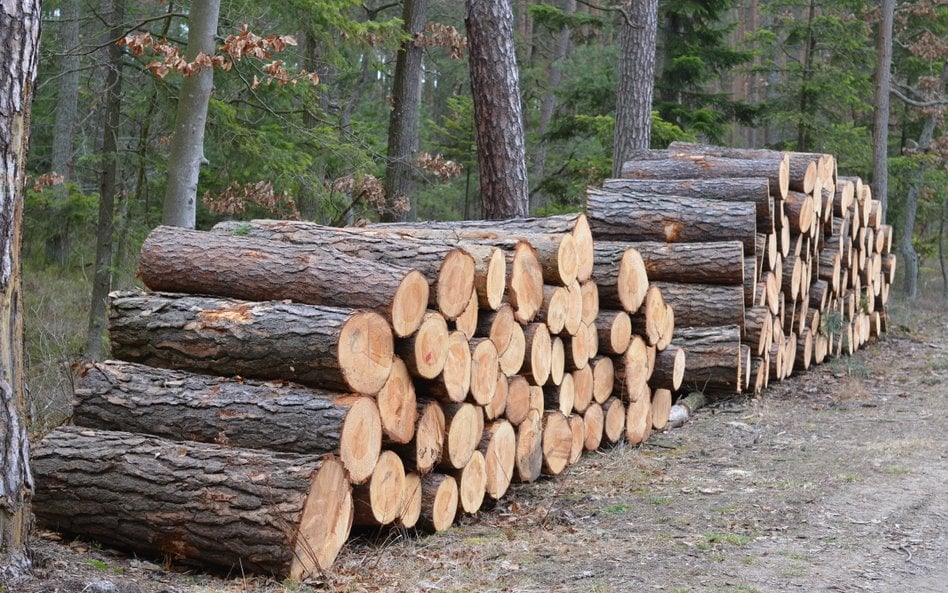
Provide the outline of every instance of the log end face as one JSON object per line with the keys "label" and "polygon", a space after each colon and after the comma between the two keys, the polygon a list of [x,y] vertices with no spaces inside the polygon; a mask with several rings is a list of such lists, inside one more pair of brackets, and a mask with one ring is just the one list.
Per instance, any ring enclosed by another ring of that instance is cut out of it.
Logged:
{"label": "log end face", "polygon": [[388,380],[376,397],[383,433],[396,443],[408,443],[414,435],[414,430],[417,417],[416,395],[413,383],[406,365],[401,359],[396,358]]}
{"label": "log end face", "polygon": [[427,473],[441,460],[444,448],[446,434],[445,429],[446,425],[445,416],[441,406],[434,402],[430,402],[425,406],[420,418],[416,429],[415,444],[415,464],[418,472]]}
{"label": "log end face", "polygon": [[433,379],[439,375],[444,368],[448,351],[447,346],[449,339],[449,331],[447,323],[442,315],[437,313],[428,313],[413,340],[413,358],[416,371],[422,378]]}
{"label": "log end face", "polygon": [[544,412],[543,425],[542,447],[543,455],[543,470],[550,475],[558,475],[564,471],[569,462],[572,452],[573,434],[567,417],[559,410]]}
{"label": "log end face", "polygon": [[447,354],[442,374],[442,378],[449,400],[456,402],[462,402],[470,391],[472,374],[472,354],[467,337],[461,331],[454,331],[449,335],[447,347]]}
{"label": "log end face", "polygon": [[543,279],[542,266],[535,250],[528,242],[520,241],[515,248],[510,275],[509,285],[511,302],[514,307],[516,319],[521,323],[527,323],[533,320],[542,305],[543,297]]}
{"label": "log end face", "polygon": [[470,460],[480,441],[483,429],[484,419],[480,407],[466,403],[460,405],[449,424],[446,439],[447,459],[445,460],[450,467],[458,469],[463,468]]}
{"label": "log end face", "polygon": [[439,309],[446,319],[453,320],[463,313],[468,304],[471,293],[474,289],[475,269],[475,261],[471,255],[460,249],[456,249],[447,254],[439,270],[437,284],[437,302]]}
{"label": "log end face", "polygon": [[485,287],[487,306],[492,310],[497,310],[502,306],[506,285],[507,276],[506,261],[503,252],[500,248],[495,248],[489,261]]}
{"label": "log end face", "polygon": [[583,445],[586,451],[592,451],[598,449],[602,443],[604,427],[604,415],[600,403],[593,402],[582,416],[585,427],[585,437]]}
{"label": "log end face", "polygon": [[631,444],[636,445],[642,443],[649,436],[652,426],[651,405],[652,393],[646,384],[641,393],[627,408],[626,429],[626,438]]}
{"label": "log end face", "polygon": [[448,529],[453,523],[459,507],[459,491],[457,482],[452,476],[444,476],[436,489],[434,499],[432,506],[432,527],[437,533]]}
{"label": "log end face", "polygon": [[579,263],[575,240],[571,234],[567,234],[562,236],[557,249],[557,272],[560,280],[564,285],[568,285],[577,280]]}
{"label": "log end face", "polygon": [[349,480],[353,483],[358,484],[367,480],[372,474],[378,461],[381,452],[382,436],[382,425],[379,410],[374,400],[369,397],[358,397],[350,407],[341,431],[339,443],[341,463],[349,473]]}
{"label": "log end face", "polygon": [[369,484],[369,496],[373,518],[381,525],[386,525],[394,522],[401,515],[405,484],[405,470],[400,457],[394,451],[384,451],[380,457]]}
{"label": "log end face", "polygon": [[506,492],[510,485],[515,463],[516,443],[516,436],[515,431],[511,423],[505,420],[499,420],[490,426],[491,439],[484,454],[487,478],[486,487],[486,492],[489,497],[495,500],[500,499]]}
{"label": "log end face", "polygon": [[620,302],[625,310],[630,313],[636,312],[642,304],[649,286],[644,260],[638,250],[629,247],[623,254],[618,275],[618,293]]}
{"label": "log end face", "polygon": [[475,401],[482,406],[487,406],[493,398],[496,391],[498,375],[500,371],[498,354],[495,345],[488,339],[482,339],[477,343],[472,352],[470,391]]}
{"label": "log end face", "polygon": [[352,315],[345,323],[340,333],[338,344],[338,361],[343,374],[352,391],[373,395],[382,389],[390,374],[394,355],[394,340],[391,328],[387,321],[377,313],[361,311]]}
{"label": "log end face", "polygon": [[290,578],[301,580],[318,574],[329,569],[348,538],[353,520],[353,505],[350,486],[342,463],[332,457],[324,459],[320,468],[315,473],[312,480],[312,486],[305,502],[296,542],[293,562],[290,568]]}
{"label": "log end face", "polygon": [[397,526],[407,529],[411,529],[415,527],[421,515],[422,503],[422,489],[420,476],[414,472],[406,472],[405,477],[405,485],[402,502],[402,510],[396,522]]}
{"label": "log end face", "polygon": [[430,289],[428,282],[422,273],[416,270],[412,270],[404,278],[395,293],[392,304],[392,325],[395,335],[399,337],[407,337],[416,331],[422,323],[426,312]]}
{"label": "log end face", "polygon": [[593,272],[594,262],[594,245],[592,232],[587,216],[581,212],[577,218],[573,228],[572,233],[574,239],[578,262],[577,269],[577,279],[581,282],[587,282],[591,277]]}
{"label": "log end face", "polygon": [[486,492],[487,476],[485,456],[477,450],[472,453],[471,459],[461,471],[458,487],[459,491],[459,511],[469,514],[473,514],[480,510]]}

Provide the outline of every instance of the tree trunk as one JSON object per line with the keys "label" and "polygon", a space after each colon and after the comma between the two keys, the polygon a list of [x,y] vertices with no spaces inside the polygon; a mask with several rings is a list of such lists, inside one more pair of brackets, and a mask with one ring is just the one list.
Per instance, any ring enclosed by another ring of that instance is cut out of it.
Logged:
{"label": "tree trunk", "polygon": [[111,288],[114,228],[114,202],[118,184],[118,139],[121,114],[122,70],[123,49],[110,41],[123,36],[125,0],[109,0],[112,12],[107,17],[111,27],[105,32],[107,47],[105,51],[108,57],[104,93],[104,116],[101,146],[102,169],[100,175],[98,216],[95,264],[85,354],[88,359],[100,359],[106,325],[106,310],[108,294]]}
{"label": "tree trunk", "polygon": [[73,422],[79,426],[107,430],[119,430],[153,435],[167,439],[215,443],[226,446],[310,454],[338,453],[353,482],[360,483],[372,473],[381,450],[382,432],[379,410],[371,398],[318,390],[289,383],[266,382],[210,376],[116,361],[86,364],[76,378]]}
{"label": "tree trunk", "polygon": [[593,235],[598,239],[618,241],[662,241],[671,243],[690,242],[725,241],[740,240],[744,245],[746,253],[753,253],[756,247],[756,232],[757,228],[755,208],[751,203],[705,201],[701,199],[670,196],[627,196],[621,193],[590,188],[587,192],[587,202],[588,214]]}
{"label": "tree trunk", "polygon": [[173,561],[214,565],[229,571],[249,570],[275,574],[300,580],[329,569],[348,536],[353,510],[349,484],[343,466],[330,456],[324,458],[239,449],[210,444],[175,442],[133,433],[65,427],[48,434],[37,447],[33,457],[37,476],[36,512],[39,523],[65,533],[85,536],[101,543],[150,555],[164,555]]}
{"label": "tree trunk", "polygon": [[262,303],[208,297],[121,292],[112,294],[110,335],[116,357],[153,366],[265,379],[285,379],[316,387],[374,395],[384,386],[393,364],[394,345],[390,328],[384,318],[372,312],[273,301]]}
{"label": "tree trunk", "polygon": [[624,0],[619,8],[618,38],[619,60],[615,132],[614,137],[612,176],[619,177],[624,164],[632,150],[650,148],[652,104],[655,72],[655,58],[658,23],[658,0]]}
{"label": "tree trunk", "polygon": [[[213,87],[213,67],[203,66],[194,75],[184,78],[180,88],[173,135],[168,163],[167,185],[164,199],[163,224],[195,229],[197,190],[201,164],[206,161],[204,154],[204,137],[208,106]],[[207,0],[192,4],[188,22],[188,44],[183,58],[189,62],[194,62],[199,54],[214,55],[220,0]]]}
{"label": "tree trunk", "polygon": [[62,176],[62,184],[54,187],[49,213],[52,224],[46,242],[46,260],[65,266],[69,248],[70,236],[68,206],[69,184],[73,176],[73,141],[78,114],[79,64],[78,46],[80,42],[79,25],[79,0],[65,0],[60,9],[60,29],[59,33],[62,55],[59,62],[60,77],[57,96],[51,153],[51,170]]}
{"label": "tree trunk", "polygon": [[501,219],[527,216],[529,205],[523,123],[518,73],[513,37],[513,18],[510,0],[465,0],[465,24],[468,34],[471,86],[474,101],[480,193],[485,219]]}
{"label": "tree trunk", "polygon": [[[290,299],[301,303],[373,309],[387,317],[399,338],[411,335],[419,328],[425,315],[429,291],[428,282],[419,271],[352,256],[327,246],[292,244],[163,226],[151,231],[142,248],[138,273],[147,287],[157,291],[215,295],[257,301]],[[357,284],[351,280],[356,277],[361,281]]]}
{"label": "tree trunk", "polygon": [[32,99],[36,74],[41,13],[38,1],[23,0],[16,2],[4,2],[0,11],[0,98],[0,345],[0,480],[0,584],[16,582],[28,572],[30,564],[26,549],[30,518],[30,503],[33,485],[29,462],[29,443],[26,422],[27,405],[23,383],[23,329],[20,269],[20,252]]}
{"label": "tree trunk", "polygon": [[405,220],[410,212],[415,210],[414,199],[413,161],[418,148],[419,109],[421,98],[422,65],[424,48],[416,43],[417,37],[424,34],[428,0],[404,0],[402,14],[403,32],[410,38],[402,42],[397,54],[392,91],[392,109],[389,122],[387,160],[384,182],[386,209],[383,215],[383,220]]}

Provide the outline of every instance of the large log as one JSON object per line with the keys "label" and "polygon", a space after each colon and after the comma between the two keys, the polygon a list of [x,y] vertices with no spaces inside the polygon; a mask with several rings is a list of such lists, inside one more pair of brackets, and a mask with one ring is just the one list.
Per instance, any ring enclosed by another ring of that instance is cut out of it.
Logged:
{"label": "large log", "polygon": [[706,201],[698,198],[646,195],[629,195],[619,192],[589,188],[587,192],[587,205],[592,232],[596,239],[618,241],[659,241],[679,243],[740,240],[749,254],[754,251],[757,228],[755,207],[751,203]]}
{"label": "large log", "polygon": [[741,353],[740,328],[736,325],[719,327],[687,328],[679,331],[675,336],[676,343],[685,350],[687,358],[686,368],[682,388],[688,390],[696,390],[704,392],[738,392],[741,385]]}
{"label": "large log", "polygon": [[[789,167],[788,171],[790,188],[802,192],[812,192],[821,174],[825,176],[827,167],[833,168],[835,160],[831,155],[816,153],[779,151],[767,149],[755,149],[723,147],[678,141],[674,141],[669,144],[669,150],[691,154],[700,154],[728,158],[759,160],[771,159],[776,160],[787,158]],[[828,178],[831,182],[833,178],[831,174]]]}
{"label": "large log", "polygon": [[432,281],[433,289],[429,302],[437,306],[447,319],[453,320],[464,311],[475,284],[475,258],[468,253],[449,244],[427,240],[423,241],[381,232],[367,233],[352,229],[343,229],[298,221],[266,220],[255,220],[247,222],[227,221],[219,223],[213,228],[214,232],[275,240],[293,244],[308,245],[327,245],[354,256],[417,269]]}
{"label": "large log", "polygon": [[653,285],[660,288],[665,303],[670,306],[675,313],[675,324],[679,327],[702,327],[728,325],[744,326],[744,294],[743,287],[739,285],[713,285],[660,282],[654,282]]}
{"label": "large log", "polygon": [[598,333],[598,342],[600,346],[600,351],[611,354],[622,354],[628,347],[631,337],[632,325],[631,320],[627,312],[619,310],[601,310],[595,321],[595,325]]}
{"label": "large log", "polygon": [[568,417],[558,410],[548,410],[543,413],[543,430],[542,441],[543,463],[542,469],[545,474],[555,476],[561,474],[568,465],[572,450],[573,434],[569,424]]}
{"label": "large log", "polygon": [[32,464],[37,484],[32,507],[40,525],[150,556],[163,556],[175,562],[210,565],[232,572],[249,571],[274,574],[301,580],[329,569],[349,534],[353,513],[350,487],[344,469],[337,459],[240,449],[210,444],[177,442],[134,433],[66,427],[51,432],[33,449]]}
{"label": "large log", "polygon": [[740,159],[702,155],[670,155],[672,158],[657,158],[649,160],[633,160],[622,163],[621,178],[638,179],[706,179],[740,177],[768,177],[771,195],[783,200],[789,188],[789,157],[780,158]]}
{"label": "large log", "polygon": [[366,483],[353,487],[354,524],[364,526],[386,525],[392,523],[400,516],[404,499],[405,477],[404,465],[400,457],[394,451],[383,451],[377,465],[370,478]]}
{"label": "large log", "polygon": [[395,352],[404,360],[407,367],[412,375],[423,379],[433,379],[442,373],[448,353],[449,331],[447,323],[440,313],[432,311],[427,313],[418,331],[406,338],[400,338],[395,341]]}
{"label": "large log", "polygon": [[429,297],[429,285],[423,274],[414,269],[353,256],[326,245],[295,245],[254,238],[160,226],[152,231],[143,244],[139,264],[139,273],[146,286],[156,291],[214,295],[254,301],[293,300],[301,303],[371,309],[380,312],[389,320],[397,336],[408,336],[420,327]]}
{"label": "large log", "polygon": [[774,213],[767,177],[749,177],[745,178],[682,179],[606,179],[603,184],[604,189],[629,193],[687,197],[716,201],[753,202],[755,206],[758,232],[769,233],[774,231]]}
{"label": "large log", "polygon": [[744,280],[744,252],[742,243],[737,241],[690,243],[674,243],[645,241],[614,243],[598,241],[596,245],[597,250],[607,251],[611,245],[623,245],[627,248],[634,248],[642,258],[648,280],[687,283],[720,284],[741,284]]}
{"label": "large log", "polygon": [[372,474],[381,451],[382,427],[378,408],[371,398],[334,393],[293,384],[230,379],[116,361],[84,365],[77,374],[74,392],[73,422],[82,427],[143,433],[174,440],[206,442],[229,446],[311,454],[337,453],[354,482],[359,484]]}
{"label": "large log", "polygon": [[110,335],[114,357],[155,366],[265,379],[286,379],[308,385],[343,391],[352,391],[373,395],[383,387],[392,368],[394,343],[391,329],[387,321],[376,313],[349,309],[281,302],[250,302],[219,298],[131,292],[119,292],[110,294]]}

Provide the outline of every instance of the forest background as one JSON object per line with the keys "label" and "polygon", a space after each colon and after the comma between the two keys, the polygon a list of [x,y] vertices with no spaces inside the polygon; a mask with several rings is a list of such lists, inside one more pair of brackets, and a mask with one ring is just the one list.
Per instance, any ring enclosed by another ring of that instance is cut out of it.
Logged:
{"label": "forest background", "polygon": [[[197,193],[196,226],[203,229],[224,218],[292,217],[336,225],[394,216],[443,220],[480,218],[474,115],[462,2],[442,0],[367,1],[339,0],[222,0],[216,28],[215,64]],[[187,67],[176,68],[203,2],[175,0],[52,0],[44,2],[40,64],[33,111],[23,253],[28,398],[33,431],[59,424],[70,412],[72,364],[87,354],[105,359],[104,310],[93,306],[93,283],[106,290],[133,286],[140,243],[162,221],[171,143]],[[878,52],[880,5],[864,0],[660,0],[651,145],[660,148],[675,140],[829,153],[837,156],[840,173],[872,180],[873,76]],[[515,43],[524,126],[531,215],[583,210],[585,189],[611,175],[618,78],[619,2],[514,0]],[[896,5],[891,47],[893,52],[888,152],[888,217],[904,256],[940,269],[947,299],[948,279],[944,271],[944,229],[948,211],[948,5],[939,0],[906,0]],[[421,7],[425,33],[411,45],[421,49],[420,118],[408,141],[414,157],[407,167],[411,190],[401,201],[390,197],[390,117],[398,48],[406,39],[402,18]],[[917,294],[917,274],[904,278],[909,296]]]}

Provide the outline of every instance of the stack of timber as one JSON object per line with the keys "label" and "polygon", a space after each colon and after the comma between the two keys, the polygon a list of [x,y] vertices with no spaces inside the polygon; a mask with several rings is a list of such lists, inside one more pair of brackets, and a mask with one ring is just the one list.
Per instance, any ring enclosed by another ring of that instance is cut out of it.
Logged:
{"label": "stack of timber", "polygon": [[612,242],[594,242],[585,214],[535,219],[387,225],[340,229],[293,221],[225,222],[206,232],[166,227],[155,228],[142,247],[139,274],[150,291],[111,294],[110,335],[114,360],[85,364],[76,380],[73,426],[54,430],[35,447],[36,515],[40,522],[55,529],[180,562],[257,571],[298,578],[329,568],[353,529],[392,525],[429,531],[448,529],[459,515],[477,513],[486,500],[503,498],[511,484],[561,474],[586,452],[624,440],[638,444],[667,423],[673,392],[682,385],[686,350],[672,343],[676,315],[659,284],[649,282],[646,260],[637,248]]}
{"label": "stack of timber", "polygon": [[[880,224],[880,206],[862,180],[837,176],[835,158],[827,154],[725,148],[677,142],[664,150],[639,150],[622,168],[622,175],[588,191],[587,210],[594,238],[635,247],[642,254],[649,277],[674,309],[677,328],[674,341],[687,351],[688,361],[682,389],[714,393],[759,392],[771,381],[781,380],[831,356],[850,353],[886,329],[885,307],[895,268],[891,226]],[[668,266],[667,261],[686,262],[684,266]]]}

